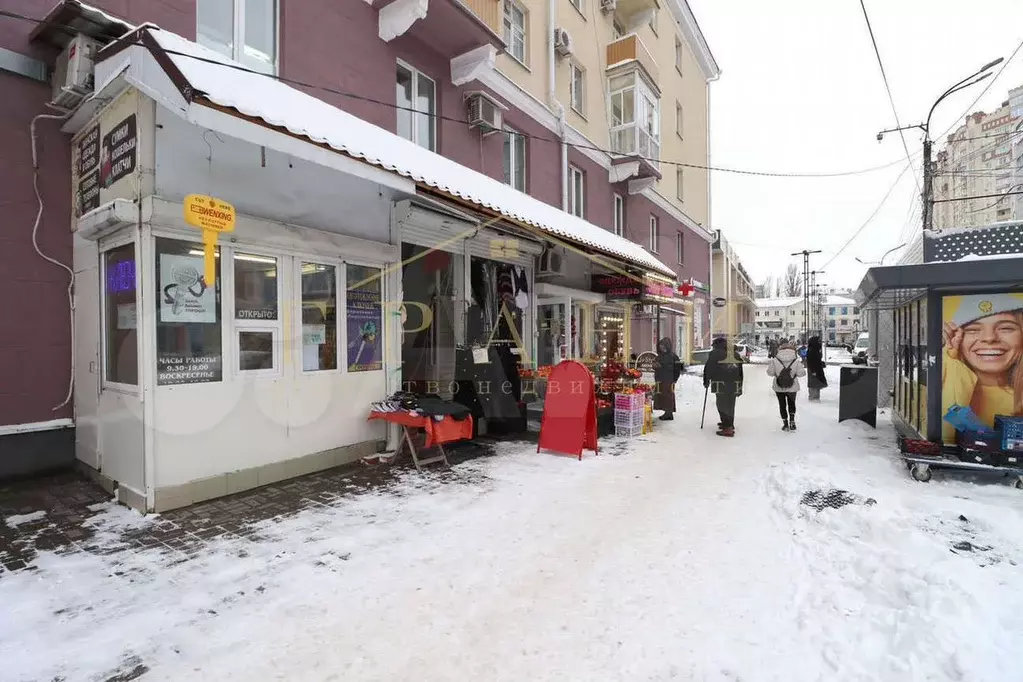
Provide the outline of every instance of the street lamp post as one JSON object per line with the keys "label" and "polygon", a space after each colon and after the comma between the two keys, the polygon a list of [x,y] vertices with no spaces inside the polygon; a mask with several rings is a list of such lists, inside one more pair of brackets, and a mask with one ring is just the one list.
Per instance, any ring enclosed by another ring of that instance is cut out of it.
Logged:
{"label": "street lamp post", "polygon": [[932,142],[929,134],[931,119],[936,108],[944,99],[955,93],[978,83],[991,76],[990,70],[1002,62],[1005,58],[998,58],[985,65],[976,72],[947,89],[934,103],[930,109],[925,123],[884,130],[876,134],[879,142],[883,139],[885,133],[894,132],[916,128],[920,129],[924,132],[923,149],[923,156],[922,221],[924,230],[930,230],[933,226],[933,191]]}

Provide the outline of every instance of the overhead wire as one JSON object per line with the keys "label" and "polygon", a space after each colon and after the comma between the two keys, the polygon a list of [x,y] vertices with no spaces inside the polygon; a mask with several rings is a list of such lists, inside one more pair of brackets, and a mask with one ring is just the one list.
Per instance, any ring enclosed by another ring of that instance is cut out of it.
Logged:
{"label": "overhead wire", "polygon": [[[164,53],[270,79],[289,85],[318,90],[351,99],[437,119],[469,126],[467,120],[419,110],[370,97],[322,85],[260,72],[235,63],[226,63],[222,60],[202,57],[184,52],[161,48]],[[707,171],[757,177],[805,179],[823,179],[856,176],[890,168],[901,163],[901,158],[881,165],[853,170],[829,172],[802,172],[764,171],[718,166],[704,165],[658,158],[639,156],[650,163]],[[617,152],[593,145],[566,142],[567,145],[576,149],[598,152],[614,158],[622,155]],[[521,137],[548,143],[562,145],[561,138],[518,132]],[[40,24],[45,23],[43,20],[0,9],[0,16]],[[75,33],[73,26],[53,25]],[[141,42],[132,42],[131,45],[150,48]]]}

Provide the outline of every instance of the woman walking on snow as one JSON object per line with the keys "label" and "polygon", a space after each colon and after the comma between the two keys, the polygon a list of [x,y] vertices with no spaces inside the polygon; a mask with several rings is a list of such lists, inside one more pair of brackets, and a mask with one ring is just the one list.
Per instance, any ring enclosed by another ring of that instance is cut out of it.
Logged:
{"label": "woman walking on snow", "polygon": [[776,356],[768,362],[767,374],[774,378],[772,387],[776,394],[783,423],[783,431],[796,431],[795,417],[796,409],[796,397],[799,391],[798,377],[806,376],[806,371],[794,346],[789,343],[783,343],[779,348]]}
{"label": "woman walking on snow", "polygon": [[664,414],[658,418],[663,421],[673,420],[673,414],[676,408],[675,395],[675,384],[685,367],[677,355],[673,352],[671,339],[666,337],[660,340],[657,345],[658,355],[654,365],[655,371],[656,392],[654,399],[654,408],[663,410]]}
{"label": "woman walking on snow", "polygon": [[813,402],[820,402],[820,390],[827,387],[828,385],[825,373],[825,364],[823,358],[821,340],[818,336],[814,336],[809,339],[806,357],[806,368],[808,375],[808,382],[809,400]]}

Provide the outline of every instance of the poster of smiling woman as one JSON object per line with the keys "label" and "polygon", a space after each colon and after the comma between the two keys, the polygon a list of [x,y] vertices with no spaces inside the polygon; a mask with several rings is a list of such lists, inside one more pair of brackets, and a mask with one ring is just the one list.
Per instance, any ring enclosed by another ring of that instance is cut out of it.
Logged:
{"label": "poster of smiling woman", "polygon": [[[1023,293],[986,294],[944,297],[942,314],[943,329],[942,388],[942,414],[947,417],[951,412],[961,415],[955,422],[961,423],[972,418],[966,409],[982,424],[992,428],[998,415],[1023,416]],[[942,435],[945,442],[954,442],[956,427],[945,418]]]}

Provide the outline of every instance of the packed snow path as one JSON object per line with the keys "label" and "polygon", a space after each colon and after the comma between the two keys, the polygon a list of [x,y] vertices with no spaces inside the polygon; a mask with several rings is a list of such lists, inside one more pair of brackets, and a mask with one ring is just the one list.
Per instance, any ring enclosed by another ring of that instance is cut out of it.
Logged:
{"label": "packed snow path", "polygon": [[[739,401],[736,439],[717,438],[712,398],[704,431],[698,428],[703,392],[697,377],[688,377],[679,390],[680,410],[673,423],[658,425],[655,434],[580,462],[511,445],[496,456],[462,464],[446,475],[406,475],[399,486],[264,524],[260,541],[216,541],[188,562],[159,550],[39,556],[35,570],[0,576],[0,655],[4,680],[97,680],[127,668],[147,680],[555,680],[908,681],[959,680],[1001,682],[1023,679],[1018,643],[1023,632],[1023,496],[1009,487],[956,481],[912,482],[893,454],[889,430],[837,423],[837,367],[823,403],[809,406],[800,395],[797,433],[784,434],[762,365],[747,367],[747,392]],[[877,502],[817,510],[799,502],[808,491],[838,488]],[[101,534],[146,521],[121,508],[110,508],[93,519]]]}

